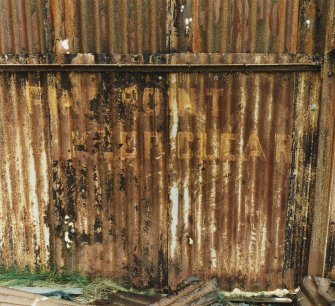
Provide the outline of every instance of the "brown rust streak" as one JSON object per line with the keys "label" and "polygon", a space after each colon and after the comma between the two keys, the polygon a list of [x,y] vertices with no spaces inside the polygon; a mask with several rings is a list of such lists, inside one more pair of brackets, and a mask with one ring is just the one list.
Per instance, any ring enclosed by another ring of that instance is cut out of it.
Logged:
{"label": "brown rust streak", "polygon": [[121,54],[125,54],[128,53],[129,43],[128,38],[129,40],[128,33],[128,10],[127,1],[121,1],[120,8],[120,12],[121,24],[122,26],[120,30],[120,36],[119,36],[121,41],[120,52]]}
{"label": "brown rust streak", "polygon": [[150,42],[149,44],[151,52],[154,54],[156,53],[158,49],[157,40],[158,30],[157,32],[158,26],[157,20],[158,16],[156,15],[157,13],[157,8],[156,3],[157,5],[157,0],[150,0],[149,9],[149,28],[152,30],[148,33],[150,33]]}
{"label": "brown rust streak", "polygon": [[277,16],[278,20],[277,39],[276,50],[278,50],[278,53],[283,53],[286,51],[285,48],[285,40],[286,20],[287,16],[286,14],[287,4],[287,0],[280,0],[278,6],[278,14]]}
{"label": "brown rust streak", "polygon": [[101,48],[102,37],[101,36],[102,32],[101,23],[100,25],[101,17],[101,8],[102,4],[99,0],[99,2],[95,1],[94,3],[93,10],[94,21],[92,27],[93,25],[94,37],[95,35],[94,43],[95,41],[94,47],[94,51],[95,53],[99,53],[102,51]]}
{"label": "brown rust streak", "polygon": [[241,13],[242,11],[242,0],[237,0],[233,2],[233,12],[232,10],[233,21],[231,24],[232,29],[233,45],[231,52],[237,53],[242,47],[242,27],[243,17]]}
{"label": "brown rust streak", "polygon": [[135,21],[135,25],[134,29],[135,33],[134,34],[136,38],[135,41],[136,42],[135,53],[139,54],[143,53],[143,35],[142,33],[144,29],[143,30],[143,26],[142,19],[143,19],[142,14],[142,5],[143,1],[139,0],[136,0],[135,5],[136,9]]}
{"label": "brown rust streak", "polygon": [[11,108],[6,105],[7,97],[8,87],[6,83],[6,78],[3,74],[0,77],[0,83],[2,88],[7,90],[1,90],[0,101],[0,114],[3,140],[2,151],[6,158],[1,160],[3,176],[1,176],[1,180],[3,188],[6,192],[1,194],[3,203],[2,207],[5,211],[4,218],[2,224],[4,230],[4,234],[3,263],[4,266],[11,266],[14,264],[13,259],[13,245],[16,241],[16,235],[13,235],[13,231],[16,232],[16,223],[11,224],[12,220],[15,220],[16,213],[12,208],[13,204],[12,189],[12,181],[13,181],[11,173],[10,165],[8,161],[12,158],[10,150],[10,143],[11,135],[9,135],[9,131],[10,127],[6,124],[6,120],[10,119],[10,115],[9,115],[7,110]]}
{"label": "brown rust streak", "polygon": [[192,27],[192,51],[195,53],[200,52],[200,36],[199,19],[200,5],[199,0],[194,0],[192,3],[192,18],[193,22]]}
{"label": "brown rust streak", "polygon": [[289,0],[291,4],[287,6],[287,10],[286,11],[288,16],[286,22],[287,26],[286,27],[287,30],[290,29],[290,31],[287,31],[286,37],[286,41],[287,51],[291,52],[292,53],[296,53],[297,51],[298,33],[299,11],[299,3],[300,1],[293,0]]}
{"label": "brown rust streak", "polygon": [[110,53],[114,53],[115,51],[114,33],[114,29],[115,19],[114,14],[115,10],[114,5],[114,0],[111,0],[107,2],[107,17],[108,15],[107,22],[107,30],[108,52]]}

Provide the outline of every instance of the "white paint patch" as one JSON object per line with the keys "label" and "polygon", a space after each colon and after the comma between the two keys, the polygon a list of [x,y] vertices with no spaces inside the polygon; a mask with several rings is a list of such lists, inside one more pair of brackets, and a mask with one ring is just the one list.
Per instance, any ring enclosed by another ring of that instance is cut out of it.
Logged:
{"label": "white paint patch", "polygon": [[68,39],[64,39],[66,40],[61,40],[61,45],[64,50],[69,50],[69,43]]}
{"label": "white paint patch", "polygon": [[[43,149],[43,152],[41,156],[41,161],[43,172],[43,191],[44,203],[48,203],[49,201],[49,194],[48,173],[48,165],[47,160],[46,153]],[[44,224],[44,245],[46,246],[45,251],[46,249],[46,259],[48,262],[50,254],[49,249],[50,235],[49,228],[46,223],[42,223]]]}
{"label": "white paint patch", "polygon": [[211,259],[211,269],[217,269],[217,253],[215,249],[213,248],[212,247],[210,251]]}
{"label": "white paint patch", "polygon": [[32,201],[32,206],[33,222],[37,222],[33,224],[35,224],[36,228],[35,232],[37,241],[40,241],[39,220],[39,210],[38,199],[36,189],[37,191],[37,183],[36,176],[37,178],[35,167],[35,162],[32,150],[30,150],[29,153],[29,174],[30,194],[31,196],[30,201]]}
{"label": "white paint patch", "polygon": [[[183,200],[184,198],[184,223],[185,229],[188,229],[188,221],[190,205],[189,192],[189,187],[188,183],[186,183],[184,185]],[[190,181],[189,180],[188,174],[187,177],[185,179],[186,182]]]}
{"label": "white paint patch", "polygon": [[178,220],[178,205],[179,207],[178,198],[179,194],[177,182],[173,182],[172,186],[170,190],[170,200],[172,204],[171,221],[171,253],[174,258],[175,254],[176,246],[178,242],[177,232]]}

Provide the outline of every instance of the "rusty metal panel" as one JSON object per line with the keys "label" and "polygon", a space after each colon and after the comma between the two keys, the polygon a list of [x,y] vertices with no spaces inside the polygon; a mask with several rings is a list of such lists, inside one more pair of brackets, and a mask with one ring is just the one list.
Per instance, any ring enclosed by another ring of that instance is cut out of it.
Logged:
{"label": "rusty metal panel", "polygon": [[196,73],[159,73],[97,72],[2,73],[0,102],[1,182],[1,258],[5,266],[56,267],[62,270],[79,270],[84,273],[123,277],[136,286],[173,287],[190,273],[205,278],[217,275],[223,288],[270,289],[283,286],[294,287],[305,273],[312,220],[317,145],[320,81],[318,72]]}
{"label": "rusty metal panel", "polygon": [[47,86],[38,74],[18,74],[2,73],[0,77],[0,122],[1,156],[0,160],[1,234],[1,245],[0,252],[1,264],[5,266],[15,266],[28,267],[32,269],[39,267],[45,268],[50,266],[50,232],[48,222],[48,210],[51,200],[50,190],[51,182],[50,149],[50,136],[48,132],[48,106],[44,90]]}
{"label": "rusty metal panel", "polygon": [[97,73],[61,73],[48,75],[48,92],[51,114],[53,191],[52,224],[51,228],[53,243],[51,252],[58,267],[78,270],[82,272],[115,276],[123,276],[137,286],[160,287],[167,283],[166,259],[167,230],[167,173],[166,169],[167,137],[168,130],[166,114],[167,96],[167,77],[161,75]]}
{"label": "rusty metal panel", "polygon": [[48,0],[35,0],[31,1],[11,0],[0,0],[0,54],[21,54],[50,53],[52,50],[53,39],[48,6]]}
{"label": "rusty metal panel", "polygon": [[289,191],[286,222],[285,253],[285,282],[288,287],[301,282],[301,276],[307,274],[307,269],[314,209],[318,209],[315,197],[316,168],[317,160],[319,129],[319,112],[321,105],[320,100],[321,88],[320,77],[316,74],[302,73],[298,75],[295,92],[295,105],[293,115],[293,128],[292,161],[290,175]]}
{"label": "rusty metal panel", "polygon": [[159,54],[172,52],[215,53],[320,53],[322,42],[318,33],[322,33],[323,29],[320,13],[324,11],[326,5],[323,1],[313,0],[265,0],[257,1],[235,0],[90,0],[78,0],[0,0],[0,54],[42,54],[85,53],[90,52],[100,54]]}
{"label": "rusty metal panel", "polygon": [[[171,150],[169,162],[170,180],[169,194],[170,202],[169,247],[169,279],[171,287],[192,273],[206,278],[218,274],[221,286],[231,289],[237,286],[257,290],[264,288],[270,289],[283,285],[283,271],[291,288],[293,284],[293,276],[287,276],[286,271],[293,267],[297,277],[295,281],[305,273],[306,255],[309,249],[311,220],[316,155],[319,90],[318,74],[235,74],[192,75],[188,74],[170,75],[169,103],[170,121],[170,140]],[[292,198],[287,205],[289,189]],[[286,236],[283,230],[287,222]],[[286,208],[289,217],[286,221]]]}
{"label": "rusty metal panel", "polygon": [[159,52],[166,52],[166,16],[167,0],[84,0],[32,0],[28,1],[22,0],[0,0],[0,54],[73,53],[86,53],[84,52],[123,54],[155,54]]}
{"label": "rusty metal panel", "polygon": [[[50,6],[52,17],[52,25],[55,32],[56,49],[61,53],[66,52],[75,53],[80,52],[84,53],[88,52],[122,54],[137,54],[148,53],[153,54],[166,51],[166,16],[167,0],[99,0],[85,0],[87,1],[75,0],[68,1],[60,0],[50,0]],[[61,42],[67,40],[69,44],[67,51]]]}
{"label": "rusty metal panel", "polygon": [[320,53],[321,36],[317,34],[322,32],[321,19],[319,13],[325,5],[322,1],[263,0],[261,1],[227,0],[218,1],[214,0],[205,1],[201,0],[171,0],[170,15],[173,20],[171,28],[170,45],[171,50],[211,53]]}

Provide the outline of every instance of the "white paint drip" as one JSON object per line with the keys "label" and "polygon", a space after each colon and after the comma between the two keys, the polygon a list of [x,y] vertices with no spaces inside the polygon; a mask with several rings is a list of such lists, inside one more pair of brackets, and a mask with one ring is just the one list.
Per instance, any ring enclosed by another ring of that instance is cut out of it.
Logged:
{"label": "white paint drip", "polygon": [[[46,152],[45,153],[44,149],[41,155],[41,163],[43,171],[42,170],[43,182],[43,191],[44,203],[48,203],[49,201],[49,187],[47,171],[48,167]],[[50,235],[49,228],[46,223],[43,223],[44,229],[44,242],[46,253],[46,259],[48,262],[50,254],[49,249]]]}
{"label": "white paint drip", "polygon": [[178,198],[179,194],[177,182],[173,182],[172,186],[170,190],[170,200],[172,204],[171,221],[171,254],[173,258],[175,255],[176,246],[178,242],[177,232],[178,220],[178,205],[179,207]]}
{"label": "white paint drip", "polygon": [[184,185],[183,200],[184,198],[184,222],[185,230],[187,230],[189,226],[188,221],[190,205],[189,192],[189,187],[188,183],[189,179],[188,174],[185,179],[186,183]]}

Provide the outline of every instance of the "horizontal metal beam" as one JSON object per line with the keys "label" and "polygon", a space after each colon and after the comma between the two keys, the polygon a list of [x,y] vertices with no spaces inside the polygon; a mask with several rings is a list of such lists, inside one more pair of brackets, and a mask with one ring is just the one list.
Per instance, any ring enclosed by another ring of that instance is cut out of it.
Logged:
{"label": "horizontal metal beam", "polygon": [[0,64],[0,72],[61,72],[65,71],[70,72],[147,72],[176,73],[180,72],[187,73],[202,72],[200,73],[219,72],[286,72],[309,71],[320,71],[321,65],[317,63],[310,63],[306,64],[296,63],[277,63],[275,64],[204,64],[206,65],[198,64]]}

